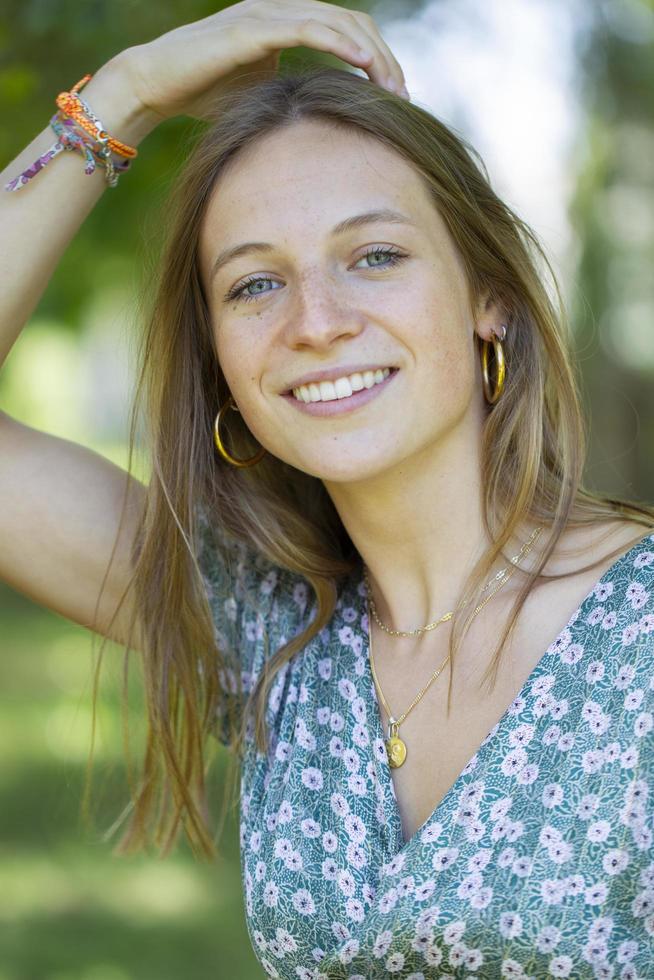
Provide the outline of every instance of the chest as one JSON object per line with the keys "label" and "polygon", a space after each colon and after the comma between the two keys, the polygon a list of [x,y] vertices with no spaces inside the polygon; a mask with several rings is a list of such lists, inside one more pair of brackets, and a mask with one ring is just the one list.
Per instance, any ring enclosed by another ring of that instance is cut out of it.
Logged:
{"label": "chest", "polygon": [[[498,724],[523,690],[531,674],[550,646],[562,633],[570,618],[597,580],[596,569],[574,581],[548,583],[527,602],[514,630],[503,650],[494,676],[491,670],[492,656],[510,605],[510,596],[504,597],[503,606],[486,618],[475,620],[461,648],[453,673],[451,701],[448,710],[448,689],[451,671],[448,661],[401,724],[397,733],[406,746],[406,757],[401,765],[390,770],[405,838],[407,842],[435,811],[489,734]],[[388,635],[373,624],[373,651],[377,677],[389,709],[396,718],[405,712],[448,655],[448,633],[435,637],[414,655],[407,657],[397,638]],[[384,735],[388,737],[388,712],[376,687],[378,708]]]}

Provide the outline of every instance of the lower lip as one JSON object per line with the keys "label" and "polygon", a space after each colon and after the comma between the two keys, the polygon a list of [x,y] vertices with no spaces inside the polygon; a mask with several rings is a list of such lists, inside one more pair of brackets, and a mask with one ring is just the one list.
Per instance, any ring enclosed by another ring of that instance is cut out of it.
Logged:
{"label": "lower lip", "polygon": [[400,369],[393,368],[388,376],[381,382],[374,385],[370,388],[364,388],[348,397],[326,401],[319,401],[306,403],[295,398],[292,393],[283,394],[282,396],[293,403],[296,408],[309,415],[322,417],[340,415],[350,412],[364,405],[378,396],[392,381]]}

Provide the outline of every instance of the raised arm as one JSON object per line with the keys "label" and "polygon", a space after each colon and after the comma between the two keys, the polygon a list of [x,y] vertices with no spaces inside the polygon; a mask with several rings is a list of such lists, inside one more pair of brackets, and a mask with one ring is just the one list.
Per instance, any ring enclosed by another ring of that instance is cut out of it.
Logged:
{"label": "raised arm", "polygon": [[[102,457],[74,443],[37,431],[0,412],[0,578],[44,605],[74,621],[123,642],[130,611],[127,602],[111,630],[108,623],[131,575],[130,556],[147,488]],[[180,114],[206,119],[217,92],[276,71],[282,48],[304,45],[333,54],[367,70],[374,82],[401,90],[403,73],[369,16],[315,0],[288,0],[282,6],[272,0],[244,0],[218,13],[121,52],[96,73],[80,93],[111,136],[135,148],[161,120]],[[103,193],[120,193],[120,189],[108,189],[102,169],[86,176],[81,155],[63,151],[19,189],[5,192],[4,187],[54,144],[55,135],[48,125],[0,175],[0,367],[37,304],[66,247]],[[92,618],[114,545],[117,549],[95,624]],[[127,481],[131,479],[129,508],[118,538],[121,505]]]}

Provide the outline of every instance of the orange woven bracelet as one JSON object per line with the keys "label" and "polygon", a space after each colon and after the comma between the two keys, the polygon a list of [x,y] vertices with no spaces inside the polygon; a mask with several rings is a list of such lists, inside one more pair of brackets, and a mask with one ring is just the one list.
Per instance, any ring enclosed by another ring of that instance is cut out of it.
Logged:
{"label": "orange woven bracelet", "polygon": [[112,137],[107,133],[98,119],[90,111],[88,106],[85,107],[77,92],[92,78],[92,74],[87,74],[74,85],[69,92],[63,92],[58,95],[55,101],[57,106],[64,115],[72,119],[91,136],[103,142],[117,155],[127,158],[135,158],[138,154],[138,150]]}

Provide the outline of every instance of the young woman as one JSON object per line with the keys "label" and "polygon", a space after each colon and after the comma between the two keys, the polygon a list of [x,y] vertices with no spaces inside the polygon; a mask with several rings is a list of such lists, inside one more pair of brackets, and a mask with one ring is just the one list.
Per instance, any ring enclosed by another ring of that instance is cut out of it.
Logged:
{"label": "young woman", "polygon": [[[3,358],[33,310],[63,250],[121,162],[161,120],[182,112],[210,122],[178,181],[151,315],[144,331],[137,408],[144,395],[153,475],[147,486],[85,449],[0,417],[0,576],[41,603],[138,652],[148,698],[148,743],[121,853],[143,846],[156,817],[156,840],[167,852],[183,827],[198,852],[215,854],[205,792],[208,743],[229,745],[240,775],[242,869],[248,925],[259,960],[270,978],[654,976],[654,848],[652,840],[654,665],[654,509],[593,494],[582,486],[585,438],[565,315],[546,287],[547,263],[531,230],[497,197],[466,143],[402,94],[403,72],[369,16],[313,0],[247,0],[112,58],[81,90],[96,171],[83,175],[80,148],[29,169],[53,142],[48,128],[6,168],[1,206],[6,276],[0,304]],[[333,53],[370,77],[339,68],[277,76],[279,52],[298,44]],[[101,126],[118,142],[102,157]]]}

